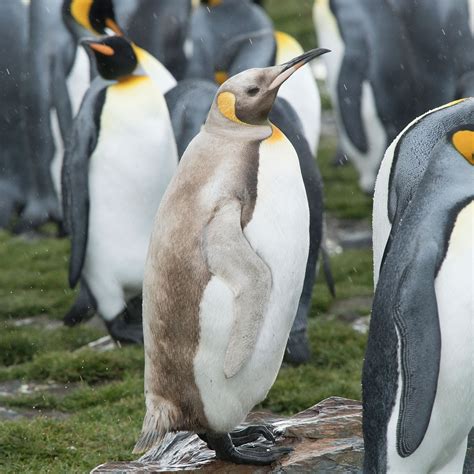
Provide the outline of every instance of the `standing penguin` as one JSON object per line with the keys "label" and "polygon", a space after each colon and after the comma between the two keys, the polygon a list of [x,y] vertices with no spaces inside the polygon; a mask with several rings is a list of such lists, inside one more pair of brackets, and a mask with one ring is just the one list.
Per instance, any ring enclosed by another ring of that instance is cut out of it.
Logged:
{"label": "standing penguin", "polygon": [[63,168],[64,212],[72,240],[69,279],[72,288],[81,276],[97,302],[98,312],[103,317],[112,336],[119,341],[138,342],[142,340],[141,322],[129,326],[130,313],[127,307],[129,300],[140,295],[147,247],[155,213],[166,187],[177,167],[177,152],[168,112],[162,93],[153,80],[141,73],[141,68],[132,44],[122,37],[110,37],[103,40],[83,42],[96,60],[99,77],[94,80],[84,99],[74,123],[72,135],[66,151]]}
{"label": "standing penguin", "polygon": [[19,208],[25,205],[26,201],[25,191],[28,187],[30,182],[29,169],[27,161],[27,151],[25,145],[25,136],[23,99],[24,87],[24,69],[27,44],[27,27],[28,9],[22,1],[14,1],[0,2],[0,101],[1,105],[0,114],[0,229],[7,227]]}
{"label": "standing penguin", "polygon": [[169,431],[184,430],[197,432],[216,453],[218,458],[245,464],[269,464],[289,451],[285,448],[245,445],[261,432],[268,439],[275,439],[267,428],[249,428],[246,436],[231,433],[255,405],[264,399],[277,375],[303,287],[309,247],[309,208],[296,150],[280,130],[267,120],[280,85],[303,65],[328,50],[319,49],[310,51],[281,66],[248,70],[229,79],[219,89],[203,129],[190,144],[181,160],[179,170],[168,188],[158,211],[148,253],[143,288],[143,320],[144,324],[146,413],[141,436],[135,448],[136,453],[150,448]]}
{"label": "standing penguin", "polygon": [[[468,99],[453,105],[449,105],[419,118],[400,135],[385,159],[391,164],[390,180],[384,194],[376,191],[374,209],[380,199],[388,208],[392,223],[381,261],[374,301],[363,373],[363,426],[365,446],[364,472],[462,472],[469,432],[474,425],[474,371],[473,367],[474,263],[473,227],[474,215],[474,99]],[[378,214],[374,214],[374,236],[377,225],[385,222],[379,206]],[[386,178],[388,169],[382,166],[380,173]]]}

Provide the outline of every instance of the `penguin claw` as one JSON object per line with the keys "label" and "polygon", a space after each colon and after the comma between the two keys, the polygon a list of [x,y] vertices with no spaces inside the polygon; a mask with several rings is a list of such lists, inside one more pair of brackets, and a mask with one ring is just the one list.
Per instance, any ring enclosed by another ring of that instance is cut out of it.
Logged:
{"label": "penguin claw", "polygon": [[245,444],[250,443],[255,441],[262,436],[267,440],[275,443],[276,439],[272,429],[265,425],[255,425],[253,426],[249,426],[243,429],[231,432],[230,436],[233,443],[235,447],[241,446]]}
{"label": "penguin claw", "polygon": [[268,465],[278,460],[283,456],[293,451],[293,448],[271,446],[268,441],[245,444],[239,447],[234,446],[230,433],[225,435],[207,435],[209,441],[216,453],[216,458],[222,460],[232,462],[237,464],[258,465]]}

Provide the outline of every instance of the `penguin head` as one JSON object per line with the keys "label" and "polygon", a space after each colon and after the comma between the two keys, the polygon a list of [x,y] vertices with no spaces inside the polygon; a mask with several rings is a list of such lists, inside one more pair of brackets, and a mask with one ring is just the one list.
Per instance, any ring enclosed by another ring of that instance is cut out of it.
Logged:
{"label": "penguin head", "polygon": [[328,49],[318,48],[307,52],[281,65],[264,68],[257,68],[244,71],[232,77],[222,84],[216,94],[215,104],[221,115],[234,122],[255,125],[265,124],[280,86],[298,69],[311,60],[329,51]]}
{"label": "penguin head", "polygon": [[78,25],[83,28],[97,35],[102,35],[106,33],[106,29],[108,28],[118,35],[122,34],[120,27],[117,24],[112,0],[64,0],[63,7],[63,16],[67,25],[71,28],[75,30]]}
{"label": "penguin head", "polygon": [[93,40],[84,40],[80,43],[85,46],[87,51],[91,53],[95,60],[99,74],[105,79],[110,80],[117,80],[134,72],[138,65],[138,60],[132,45],[128,40],[121,36],[112,36],[101,39]]}

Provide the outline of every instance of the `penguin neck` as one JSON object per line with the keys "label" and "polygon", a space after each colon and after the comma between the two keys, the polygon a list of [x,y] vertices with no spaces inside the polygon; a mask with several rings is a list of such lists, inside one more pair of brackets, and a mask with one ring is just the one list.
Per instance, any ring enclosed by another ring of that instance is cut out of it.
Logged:
{"label": "penguin neck", "polygon": [[243,122],[238,123],[227,118],[221,114],[217,107],[213,103],[207,119],[204,125],[204,130],[212,134],[222,135],[227,138],[231,137],[236,138],[239,140],[262,141],[271,136],[273,131],[270,121],[267,118],[266,122],[259,125],[248,124]]}

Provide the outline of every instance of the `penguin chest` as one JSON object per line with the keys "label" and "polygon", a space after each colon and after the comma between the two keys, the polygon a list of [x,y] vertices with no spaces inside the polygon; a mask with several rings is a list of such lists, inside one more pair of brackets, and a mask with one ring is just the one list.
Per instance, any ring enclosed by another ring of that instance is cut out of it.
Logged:
{"label": "penguin chest", "polygon": [[[177,154],[168,114],[162,95],[148,78],[139,78],[132,84],[118,84],[108,88],[101,116],[98,142],[89,163],[89,185],[90,199],[88,244],[85,267],[93,276],[104,272],[95,269],[107,269],[114,274],[114,279],[124,286],[141,287],[145,257],[154,218],[163,194],[177,167]],[[115,255],[122,255],[119,260]]]}
{"label": "penguin chest", "polygon": [[290,142],[278,129],[274,129],[273,135],[261,143],[259,151],[259,160],[256,201],[252,217],[244,232],[252,247],[271,269],[273,294],[279,300],[294,298],[293,293],[298,293],[297,299],[299,299],[307,261],[309,242],[309,211],[307,197],[296,152]]}

